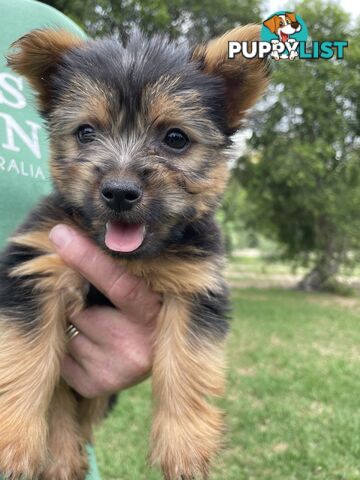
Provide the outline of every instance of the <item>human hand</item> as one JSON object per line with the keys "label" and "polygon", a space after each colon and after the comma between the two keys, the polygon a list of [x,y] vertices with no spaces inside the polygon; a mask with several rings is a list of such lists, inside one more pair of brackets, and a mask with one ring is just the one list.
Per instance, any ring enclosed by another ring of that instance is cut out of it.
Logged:
{"label": "human hand", "polygon": [[149,374],[152,364],[152,352],[155,321],[161,305],[161,297],[150,291],[142,280],[126,272],[124,268],[103,252],[88,239],[74,229],[64,225],[56,225],[50,233],[50,239],[54,244],[59,255],[65,263],[77,271],[109,299],[116,308],[105,306],[94,306],[86,309],[70,320],[80,333],[68,343],[68,353],[65,357],[62,366],[62,376],[68,384],[84,397],[91,398],[116,392],[138,383]]}

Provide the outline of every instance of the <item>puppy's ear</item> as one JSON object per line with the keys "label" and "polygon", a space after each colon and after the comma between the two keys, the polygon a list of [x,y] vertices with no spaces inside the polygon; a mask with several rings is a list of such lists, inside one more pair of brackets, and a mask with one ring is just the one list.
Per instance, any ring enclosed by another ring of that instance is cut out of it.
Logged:
{"label": "puppy's ear", "polygon": [[270,18],[263,22],[263,25],[267,27],[272,33],[275,33],[276,31],[276,15],[275,15],[271,17]]}
{"label": "puppy's ear", "polygon": [[296,19],[296,14],[292,12],[286,12],[286,16],[288,16],[291,21],[292,22],[298,21]]}
{"label": "puppy's ear", "polygon": [[240,54],[236,55],[234,59],[228,59],[228,45],[229,41],[247,42],[260,41],[260,26],[252,24],[243,27],[238,27],[226,33],[222,36],[214,39],[203,45],[197,46],[193,52],[192,59],[198,61],[203,71],[206,73],[222,77],[224,81],[226,92],[226,111],[227,125],[229,132],[233,132],[239,128],[248,109],[252,107],[261,94],[263,94],[268,84],[268,64],[266,60],[257,58],[251,59],[246,59]]}
{"label": "puppy's ear", "polygon": [[17,73],[26,77],[32,87],[37,91],[40,110],[45,110],[49,100],[49,85],[48,80],[49,76],[66,52],[75,47],[81,46],[84,41],[66,31],[62,30],[42,29],[44,30],[34,30],[20,38],[11,45],[11,50],[7,58],[7,65]]}

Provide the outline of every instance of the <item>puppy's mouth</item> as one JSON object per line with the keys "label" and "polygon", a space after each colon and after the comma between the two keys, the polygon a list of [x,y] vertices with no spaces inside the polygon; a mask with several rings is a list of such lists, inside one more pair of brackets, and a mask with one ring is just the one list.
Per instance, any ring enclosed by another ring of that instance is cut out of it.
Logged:
{"label": "puppy's mouth", "polygon": [[289,35],[289,34],[284,33],[281,31],[280,30],[281,40],[283,42],[284,42],[288,41]]}
{"label": "puppy's mouth", "polygon": [[146,232],[146,229],[144,224],[127,223],[127,222],[116,220],[111,220],[106,223],[105,245],[111,250],[117,252],[128,253],[133,252],[140,248],[144,241]]}

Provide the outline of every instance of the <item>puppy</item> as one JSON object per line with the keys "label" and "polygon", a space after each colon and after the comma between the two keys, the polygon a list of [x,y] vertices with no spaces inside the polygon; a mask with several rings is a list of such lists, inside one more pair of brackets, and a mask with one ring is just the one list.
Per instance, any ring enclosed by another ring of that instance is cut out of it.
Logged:
{"label": "puppy", "polygon": [[262,23],[270,30],[270,31],[278,36],[280,42],[287,42],[292,34],[299,32],[301,30],[301,26],[297,20],[295,13],[286,12],[285,14],[281,15],[274,15]]}
{"label": "puppy", "polygon": [[223,254],[221,235],[214,219],[214,213],[225,187],[228,174],[226,152],[231,136],[240,126],[246,112],[263,92],[267,83],[267,67],[262,60],[228,59],[228,40],[255,41],[259,39],[259,26],[250,25],[235,29],[205,44],[191,48],[156,37],[148,40],[136,33],[125,47],[115,40],[83,41],[64,31],[35,30],[16,41],[8,58],[9,67],[27,79],[37,94],[38,106],[48,128],[51,149],[50,166],[54,191],[38,205],[10,240],[0,258],[0,471],[12,479],[83,480],[88,470],[84,446],[90,441],[92,424],[102,417],[108,403],[107,397],[88,401],[75,393],[60,380],[60,361],[66,350],[67,319],[81,310],[99,295],[88,295],[89,286],[79,274],[66,266],[56,254],[48,236],[52,227],[61,222],[81,230],[117,262],[124,264],[129,272],[142,278],[163,297],[163,305],[157,321],[153,374],[154,417],[151,434],[151,464],[160,466],[166,479],[207,478],[210,463],[220,446],[223,429],[223,415],[211,399],[222,394],[224,387],[224,339],[227,329],[227,288],[222,276]]}
{"label": "puppy", "polygon": [[[296,41],[290,38],[292,34],[299,32],[302,28],[299,22],[297,21],[295,13],[286,12],[285,14],[281,15],[274,15],[262,23],[272,32],[277,35],[279,40],[272,40],[272,43],[287,42],[291,43]],[[298,51],[292,50],[289,54],[285,53],[280,56],[277,51],[273,51],[271,55],[277,62],[281,58],[289,58],[289,60],[294,60],[298,55]]]}

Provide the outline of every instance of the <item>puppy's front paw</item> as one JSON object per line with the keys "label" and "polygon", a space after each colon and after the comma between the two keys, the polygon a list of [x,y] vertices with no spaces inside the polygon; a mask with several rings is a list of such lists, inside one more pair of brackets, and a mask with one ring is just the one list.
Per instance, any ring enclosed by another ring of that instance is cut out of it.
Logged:
{"label": "puppy's front paw", "polygon": [[5,479],[18,480],[36,480],[44,467],[47,455],[46,444],[46,435],[43,430],[43,425],[34,421],[34,425],[29,429],[16,432],[7,432],[1,431],[0,438],[0,471]]}
{"label": "puppy's front paw", "polygon": [[209,465],[220,447],[223,428],[222,413],[214,407],[210,407],[204,416],[195,414],[192,418],[164,418],[160,421],[156,419],[153,426],[152,435],[152,443],[151,464],[160,466],[166,480],[190,480],[199,479],[206,480],[208,477]]}
{"label": "puppy's front paw", "polygon": [[178,439],[174,439],[167,444],[163,446],[161,453],[155,450],[152,455],[152,463],[160,466],[165,480],[183,480],[206,479],[208,478],[209,463],[211,454],[207,451],[206,446],[198,444],[189,439],[187,444]]}
{"label": "puppy's front paw", "polygon": [[277,51],[273,51],[272,53],[271,51],[271,56],[274,60],[279,61],[280,59],[279,53]]}
{"label": "puppy's front paw", "polygon": [[88,463],[86,454],[85,450],[81,455],[79,452],[74,451],[67,458],[63,457],[63,458],[54,459],[50,460],[48,465],[42,473],[39,478],[39,480],[85,480],[88,472]]}
{"label": "puppy's front paw", "polygon": [[298,57],[298,53],[295,51],[291,51],[289,56],[289,60],[293,60]]}

